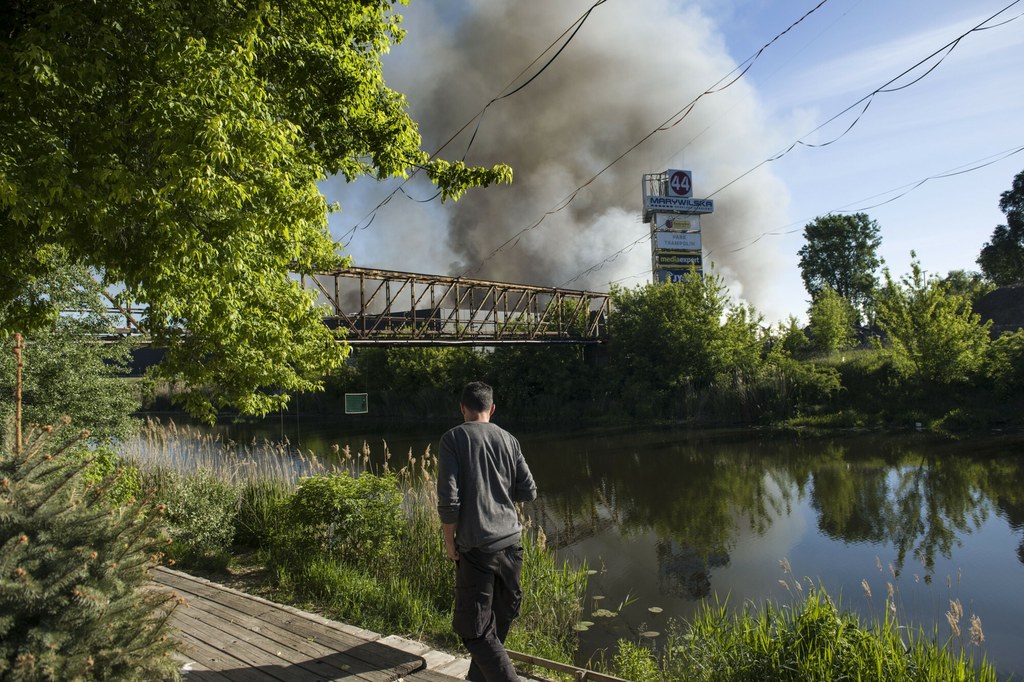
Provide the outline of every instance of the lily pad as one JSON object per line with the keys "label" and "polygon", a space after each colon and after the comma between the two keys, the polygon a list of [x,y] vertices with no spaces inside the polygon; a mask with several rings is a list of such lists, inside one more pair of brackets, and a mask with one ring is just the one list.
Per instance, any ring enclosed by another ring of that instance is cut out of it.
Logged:
{"label": "lily pad", "polygon": [[649,607],[648,610],[651,613],[655,614],[662,613],[663,609],[660,607],[653,606],[655,607]]}
{"label": "lily pad", "polygon": [[609,618],[618,615],[616,612],[611,611],[607,609],[602,608],[594,611],[592,614],[593,617],[602,617]]}
{"label": "lily pad", "polygon": [[584,632],[590,629],[590,624],[586,624],[589,622],[580,622],[574,626],[575,631],[580,632]]}
{"label": "lily pad", "polygon": [[595,601],[599,601],[605,599],[605,595],[595,595],[590,598]]}
{"label": "lily pad", "polygon": [[649,638],[655,638],[659,636],[660,636],[660,632],[654,631],[646,631],[641,633],[641,636]]}

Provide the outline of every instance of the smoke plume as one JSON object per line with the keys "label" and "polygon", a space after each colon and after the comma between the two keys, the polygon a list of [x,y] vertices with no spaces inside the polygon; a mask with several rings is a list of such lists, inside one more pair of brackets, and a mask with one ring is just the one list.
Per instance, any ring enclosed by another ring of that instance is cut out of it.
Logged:
{"label": "smoke plume", "polygon": [[[399,196],[386,206],[369,229],[357,233],[351,247],[358,265],[603,291],[616,280],[626,286],[650,280],[651,245],[646,239],[584,277],[575,277],[645,235],[649,228],[641,222],[641,175],[676,167],[693,170],[695,197],[706,197],[777,150],[784,139],[771,129],[750,81],[743,78],[721,92],[703,98],[684,121],[654,136],[583,189],[570,204],[495,254],[493,250],[562,202],[568,195],[736,66],[717,27],[693,4],[670,0],[610,1],[597,7],[579,33],[547,70],[520,92],[489,107],[465,161],[473,164],[508,163],[516,174],[512,185],[471,191],[458,202],[443,205],[415,203]],[[593,1],[489,0],[435,3],[419,0],[405,10],[408,38],[388,57],[385,74],[390,85],[406,94],[428,150],[434,150],[508,84],[534,57],[591,5]],[[768,239],[749,245],[760,233],[786,223],[787,192],[767,166],[714,195],[715,213],[701,218],[706,270],[724,275],[732,293],[771,316],[782,310],[773,299],[772,281],[784,265]],[[465,153],[472,126],[439,156],[455,160]],[[406,189],[418,198],[431,196],[428,186],[411,183]],[[338,226],[351,224],[363,208],[357,201]],[[371,207],[385,192],[378,187],[366,204]]]}

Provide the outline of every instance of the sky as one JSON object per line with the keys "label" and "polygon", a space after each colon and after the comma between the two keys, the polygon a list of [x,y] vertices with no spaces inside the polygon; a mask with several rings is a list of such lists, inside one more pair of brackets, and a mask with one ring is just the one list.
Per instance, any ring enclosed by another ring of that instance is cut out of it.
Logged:
{"label": "sky", "polygon": [[[886,0],[808,0],[607,0],[595,7],[574,37],[544,71],[517,93],[491,104],[481,118],[473,120],[491,99],[527,81],[555,52],[544,50],[594,4],[594,0],[520,0],[512,4],[487,0],[412,1],[402,11],[407,38],[385,58],[385,77],[391,87],[405,94],[428,151],[435,151],[468,121],[474,122],[438,155],[479,165],[509,163],[514,173],[513,185],[471,190],[457,202],[439,203],[428,183],[415,176],[384,207],[374,210],[401,182],[329,178],[321,189],[343,209],[330,217],[331,231],[358,266],[602,291],[650,282],[649,230],[641,221],[641,176],[675,167],[693,171],[695,197],[713,197],[716,211],[702,220],[705,269],[721,275],[734,299],[754,305],[771,325],[793,315],[805,319],[808,302],[797,265],[804,224],[830,212],[865,212],[880,225],[880,256],[896,278],[908,272],[913,250],[926,271],[942,275],[953,269],[977,270],[976,257],[996,226],[1006,221],[997,204],[1024,161],[1024,128],[1024,0],[900,78],[892,80],[1009,5],[1014,0]],[[738,81],[726,76],[811,9],[811,14],[765,49]],[[981,169],[945,178],[931,177],[984,165]]]}

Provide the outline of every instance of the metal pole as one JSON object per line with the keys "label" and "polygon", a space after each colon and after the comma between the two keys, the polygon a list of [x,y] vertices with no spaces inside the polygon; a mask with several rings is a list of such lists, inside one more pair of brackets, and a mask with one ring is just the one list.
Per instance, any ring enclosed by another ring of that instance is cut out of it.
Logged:
{"label": "metal pole", "polygon": [[22,357],[23,341],[21,333],[15,333],[15,341],[14,352],[16,360],[15,412],[16,433],[15,448],[15,453],[20,456],[23,446],[22,423],[22,377],[23,361]]}

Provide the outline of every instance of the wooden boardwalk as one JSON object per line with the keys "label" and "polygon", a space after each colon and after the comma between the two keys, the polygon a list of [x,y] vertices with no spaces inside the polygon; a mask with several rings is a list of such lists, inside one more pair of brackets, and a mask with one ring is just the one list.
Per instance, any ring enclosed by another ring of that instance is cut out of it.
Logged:
{"label": "wooden boardwalk", "polygon": [[352,682],[386,682],[403,679],[415,682],[452,682],[465,675],[469,660],[429,649],[426,645],[399,637],[383,637],[379,634],[333,621],[295,608],[279,604],[174,570],[158,567],[152,574],[158,586],[169,588],[185,600],[173,611],[172,622],[178,630],[179,649],[186,659],[183,668],[187,682],[310,682],[324,680],[348,680]]}

